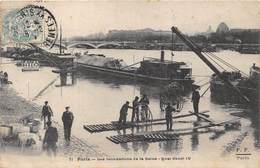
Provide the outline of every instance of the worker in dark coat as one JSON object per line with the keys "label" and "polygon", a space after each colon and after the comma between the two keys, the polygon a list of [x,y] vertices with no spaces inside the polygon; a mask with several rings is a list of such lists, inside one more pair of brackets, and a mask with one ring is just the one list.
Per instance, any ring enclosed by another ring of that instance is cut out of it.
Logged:
{"label": "worker in dark coat", "polygon": [[194,113],[198,113],[199,111],[199,106],[200,94],[198,90],[194,89],[193,90],[191,102],[192,100],[193,104]]}
{"label": "worker in dark coat", "polygon": [[126,121],[128,108],[133,108],[129,106],[129,101],[125,101],[127,102],[121,107],[120,111],[120,115],[118,123],[118,124],[122,125],[120,124],[126,124]]}
{"label": "worker in dark coat", "polygon": [[43,147],[46,148],[48,155],[52,156],[50,155],[54,154],[52,155],[56,156],[57,150],[57,146],[56,144],[58,140],[58,133],[57,128],[56,128],[52,126],[52,122],[50,121],[48,121],[47,124],[47,129],[45,133],[45,135],[43,141]]}
{"label": "worker in dark coat", "polygon": [[167,130],[172,130],[172,123],[173,125],[172,116],[173,112],[175,112],[175,108],[174,108],[169,104],[171,103],[168,103],[166,108],[165,109],[165,113],[166,111],[165,116],[166,120]]}
{"label": "worker in dark coat", "polygon": [[71,108],[68,105],[65,109],[67,110],[64,112],[63,111],[62,120],[64,128],[64,137],[66,141],[70,141],[71,133],[71,129],[74,118],[74,116],[72,112],[68,110]]}
{"label": "worker in dark coat", "polygon": [[42,113],[41,117],[43,118],[44,122],[44,130],[46,127],[46,117],[49,122],[51,121],[51,116],[53,116],[53,112],[51,108],[48,104],[48,101],[45,101],[45,103],[42,109]]}
{"label": "worker in dark coat", "polygon": [[139,120],[139,98],[137,95],[132,103],[133,108],[132,113],[132,114],[131,122],[135,122],[134,121],[135,116],[136,118],[137,123]]}

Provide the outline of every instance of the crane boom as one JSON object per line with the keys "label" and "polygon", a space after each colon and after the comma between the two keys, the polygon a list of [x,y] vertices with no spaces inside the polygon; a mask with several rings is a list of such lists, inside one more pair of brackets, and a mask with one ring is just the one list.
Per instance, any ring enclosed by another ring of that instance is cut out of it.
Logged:
{"label": "crane boom", "polygon": [[221,80],[231,88],[241,97],[247,102],[251,102],[250,101],[246,96],[242,94],[238,88],[233,85],[230,81],[223,76],[222,72],[221,72],[205,57],[202,53],[200,48],[192,42],[185,37],[178,29],[178,28],[173,26],[171,29],[173,33],[175,33],[190,49],[212,70],[215,74],[219,76]]}

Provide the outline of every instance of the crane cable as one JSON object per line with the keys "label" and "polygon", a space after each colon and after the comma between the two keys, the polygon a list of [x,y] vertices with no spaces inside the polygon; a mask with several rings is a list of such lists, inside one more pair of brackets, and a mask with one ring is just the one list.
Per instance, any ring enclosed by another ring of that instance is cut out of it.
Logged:
{"label": "crane cable", "polygon": [[228,67],[234,70],[239,71],[243,74],[248,77],[248,75],[244,72],[232,65],[227,62],[216,55],[210,52],[207,52],[208,54],[214,57],[218,60],[224,64]]}
{"label": "crane cable", "polygon": [[[202,52],[202,48],[200,47],[195,43],[191,40],[188,40],[188,41],[203,53],[220,67],[224,70],[226,69],[224,68],[212,58],[213,57],[224,64],[228,67],[232,69],[232,68],[239,71],[245,75],[246,76],[248,76],[246,73],[235,67],[222,59],[209,51],[206,49],[207,52]],[[213,56],[211,57],[209,56]]]}
{"label": "crane cable", "polygon": [[211,60],[217,65],[225,71],[226,69],[222,66],[216,61],[208,54],[205,54],[205,56],[206,56]]}

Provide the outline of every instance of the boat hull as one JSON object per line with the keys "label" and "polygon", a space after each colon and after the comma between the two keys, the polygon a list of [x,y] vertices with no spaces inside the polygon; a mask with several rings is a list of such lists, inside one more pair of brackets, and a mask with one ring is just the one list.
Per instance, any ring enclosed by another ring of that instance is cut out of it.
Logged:
{"label": "boat hull", "polygon": [[105,74],[120,78],[125,79],[140,81],[147,82],[151,82],[159,84],[167,84],[171,82],[177,82],[187,87],[191,87],[193,82],[195,82],[191,79],[177,79],[163,78],[145,75],[137,73],[135,72],[137,71],[130,71],[121,69],[106,68],[97,66],[89,65],[81,63],[77,63],[77,65],[78,69],[82,72],[92,72],[96,73]]}

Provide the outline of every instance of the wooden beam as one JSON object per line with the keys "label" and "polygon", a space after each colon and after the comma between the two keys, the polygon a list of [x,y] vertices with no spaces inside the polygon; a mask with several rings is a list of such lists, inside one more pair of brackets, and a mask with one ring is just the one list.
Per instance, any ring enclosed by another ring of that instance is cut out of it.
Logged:
{"label": "wooden beam", "polygon": [[147,134],[160,133],[171,134],[175,134],[179,132],[192,130],[197,129],[197,130],[200,129],[214,127],[218,126],[222,126],[228,123],[231,123],[240,119],[241,118],[236,118],[229,120],[216,123],[211,123],[207,125],[194,127],[190,128],[175,129],[170,131],[166,130],[160,130],[156,131],[146,132],[137,133],[136,135],[143,135]]}
{"label": "wooden beam", "polygon": [[[156,119],[144,121],[134,122],[129,122],[131,121],[127,122],[126,123],[126,124],[141,123],[154,122],[167,120],[164,118],[160,118],[162,119]],[[187,114],[174,116],[173,115],[172,119],[183,118],[183,117],[187,117],[195,115],[195,113],[191,112],[189,113],[191,114]],[[205,111],[199,112],[202,114],[210,112],[207,110]],[[115,124],[119,123],[117,122],[119,121],[113,121],[110,123]]]}
{"label": "wooden beam", "polygon": [[211,123],[216,123],[214,121],[204,116],[200,113],[195,113],[189,112],[192,114],[196,115],[198,118],[203,119],[203,120]]}

